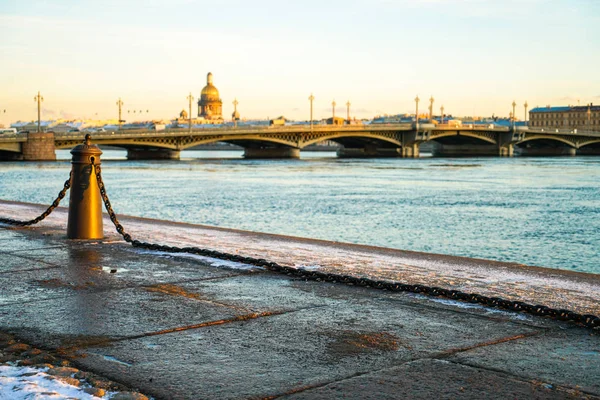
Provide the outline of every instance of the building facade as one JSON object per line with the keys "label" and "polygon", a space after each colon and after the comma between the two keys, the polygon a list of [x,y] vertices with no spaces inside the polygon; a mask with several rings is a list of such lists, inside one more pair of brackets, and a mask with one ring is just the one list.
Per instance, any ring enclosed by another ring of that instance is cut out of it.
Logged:
{"label": "building facade", "polygon": [[209,72],[207,76],[207,85],[202,89],[199,102],[198,100],[198,117],[214,121],[223,120],[222,113],[222,101],[219,96],[219,92],[213,83],[213,75]]}
{"label": "building facade", "polygon": [[600,130],[600,106],[591,104],[584,106],[537,107],[529,111],[529,126],[535,128],[579,129]]}

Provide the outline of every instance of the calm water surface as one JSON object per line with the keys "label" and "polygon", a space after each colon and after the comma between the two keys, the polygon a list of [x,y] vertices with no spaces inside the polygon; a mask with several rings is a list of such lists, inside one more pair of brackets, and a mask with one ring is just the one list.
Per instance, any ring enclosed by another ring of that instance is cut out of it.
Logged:
{"label": "calm water surface", "polygon": [[[579,271],[600,273],[598,258],[600,251],[600,157],[535,158],[387,159],[342,160],[329,153],[303,153],[302,160],[242,160],[240,152],[182,152],[182,161],[124,161],[125,152],[106,150],[103,156],[103,176],[116,213],[146,217],[412,250],[484,258]],[[58,157],[64,161],[49,163],[0,163],[0,198],[47,204],[53,200],[68,175],[70,154],[59,150]]]}

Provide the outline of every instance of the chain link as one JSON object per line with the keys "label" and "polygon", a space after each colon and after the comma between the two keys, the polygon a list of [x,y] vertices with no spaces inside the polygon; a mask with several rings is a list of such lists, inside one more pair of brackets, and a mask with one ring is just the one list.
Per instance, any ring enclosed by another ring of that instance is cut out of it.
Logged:
{"label": "chain link", "polygon": [[57,197],[47,209],[39,216],[34,219],[26,221],[17,220],[9,218],[4,218],[0,217],[0,223],[2,223],[19,226],[29,226],[37,223],[43,220],[54,211],[54,210],[60,203],[60,202],[65,196],[71,185],[72,170],[68,178],[65,182],[63,188],[59,193]]}
{"label": "chain link", "polygon": [[262,259],[238,255],[207,249],[195,247],[179,247],[143,242],[132,239],[131,235],[126,232],[118,220],[109,200],[102,178],[100,165],[92,164],[95,169],[98,186],[108,214],[116,229],[126,242],[130,243],[135,247],[158,251],[174,253],[189,253],[262,267],[270,271],[313,281],[336,283],[400,292],[408,292],[485,305],[491,307],[498,308],[566,321],[572,321],[591,328],[600,328],[600,317],[589,314],[580,314],[569,310],[555,309],[542,305],[533,305],[522,302],[509,300],[496,297],[489,297],[478,294],[416,284],[406,284],[388,281],[381,281],[353,276],[327,273],[319,271],[309,271],[282,265]]}

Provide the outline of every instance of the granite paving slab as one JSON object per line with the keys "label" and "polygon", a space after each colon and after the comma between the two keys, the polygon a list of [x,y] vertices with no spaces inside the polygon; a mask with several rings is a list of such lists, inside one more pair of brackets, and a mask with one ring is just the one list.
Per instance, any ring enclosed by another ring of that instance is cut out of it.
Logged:
{"label": "granite paving slab", "polygon": [[523,377],[527,379],[540,379],[549,383],[573,388],[583,392],[600,396],[600,332],[581,328],[573,327],[569,329],[557,329],[545,332],[537,336],[518,341],[502,343],[495,346],[475,349],[462,353],[454,355],[450,360],[472,366],[490,368]]}
{"label": "granite paving slab", "polygon": [[[413,399],[484,399],[491,400],[520,399],[572,399],[580,397],[581,393],[538,381],[533,382],[479,368],[475,368],[453,363],[445,360],[423,359],[404,364],[398,367],[390,368],[343,380],[320,387],[281,397],[281,399],[297,400],[354,399],[358,400]],[[595,396],[589,396],[590,399],[599,399]]]}
{"label": "granite paving slab", "polygon": [[77,363],[85,368],[91,368],[110,378],[118,378],[131,387],[144,387],[144,391],[159,398],[178,399],[217,398],[222,399],[278,396],[307,386],[317,385],[392,366],[417,358],[448,353],[501,340],[519,340],[527,335],[536,334],[534,329],[510,323],[492,321],[467,314],[452,313],[442,310],[430,310],[398,305],[384,300],[368,301],[364,299],[359,302],[348,301],[329,306],[320,306],[249,320],[118,342],[106,347],[82,349]]}

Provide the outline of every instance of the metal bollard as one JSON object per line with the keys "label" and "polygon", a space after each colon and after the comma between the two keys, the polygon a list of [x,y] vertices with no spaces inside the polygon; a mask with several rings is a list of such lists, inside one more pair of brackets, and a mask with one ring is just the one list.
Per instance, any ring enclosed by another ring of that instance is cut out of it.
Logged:
{"label": "metal bollard", "polygon": [[96,145],[91,144],[91,136],[87,134],[83,143],[78,145],[71,150],[72,158],[72,177],[67,232],[68,239],[103,239],[103,225],[101,197],[95,172],[92,165],[101,165],[100,155],[103,153]]}

